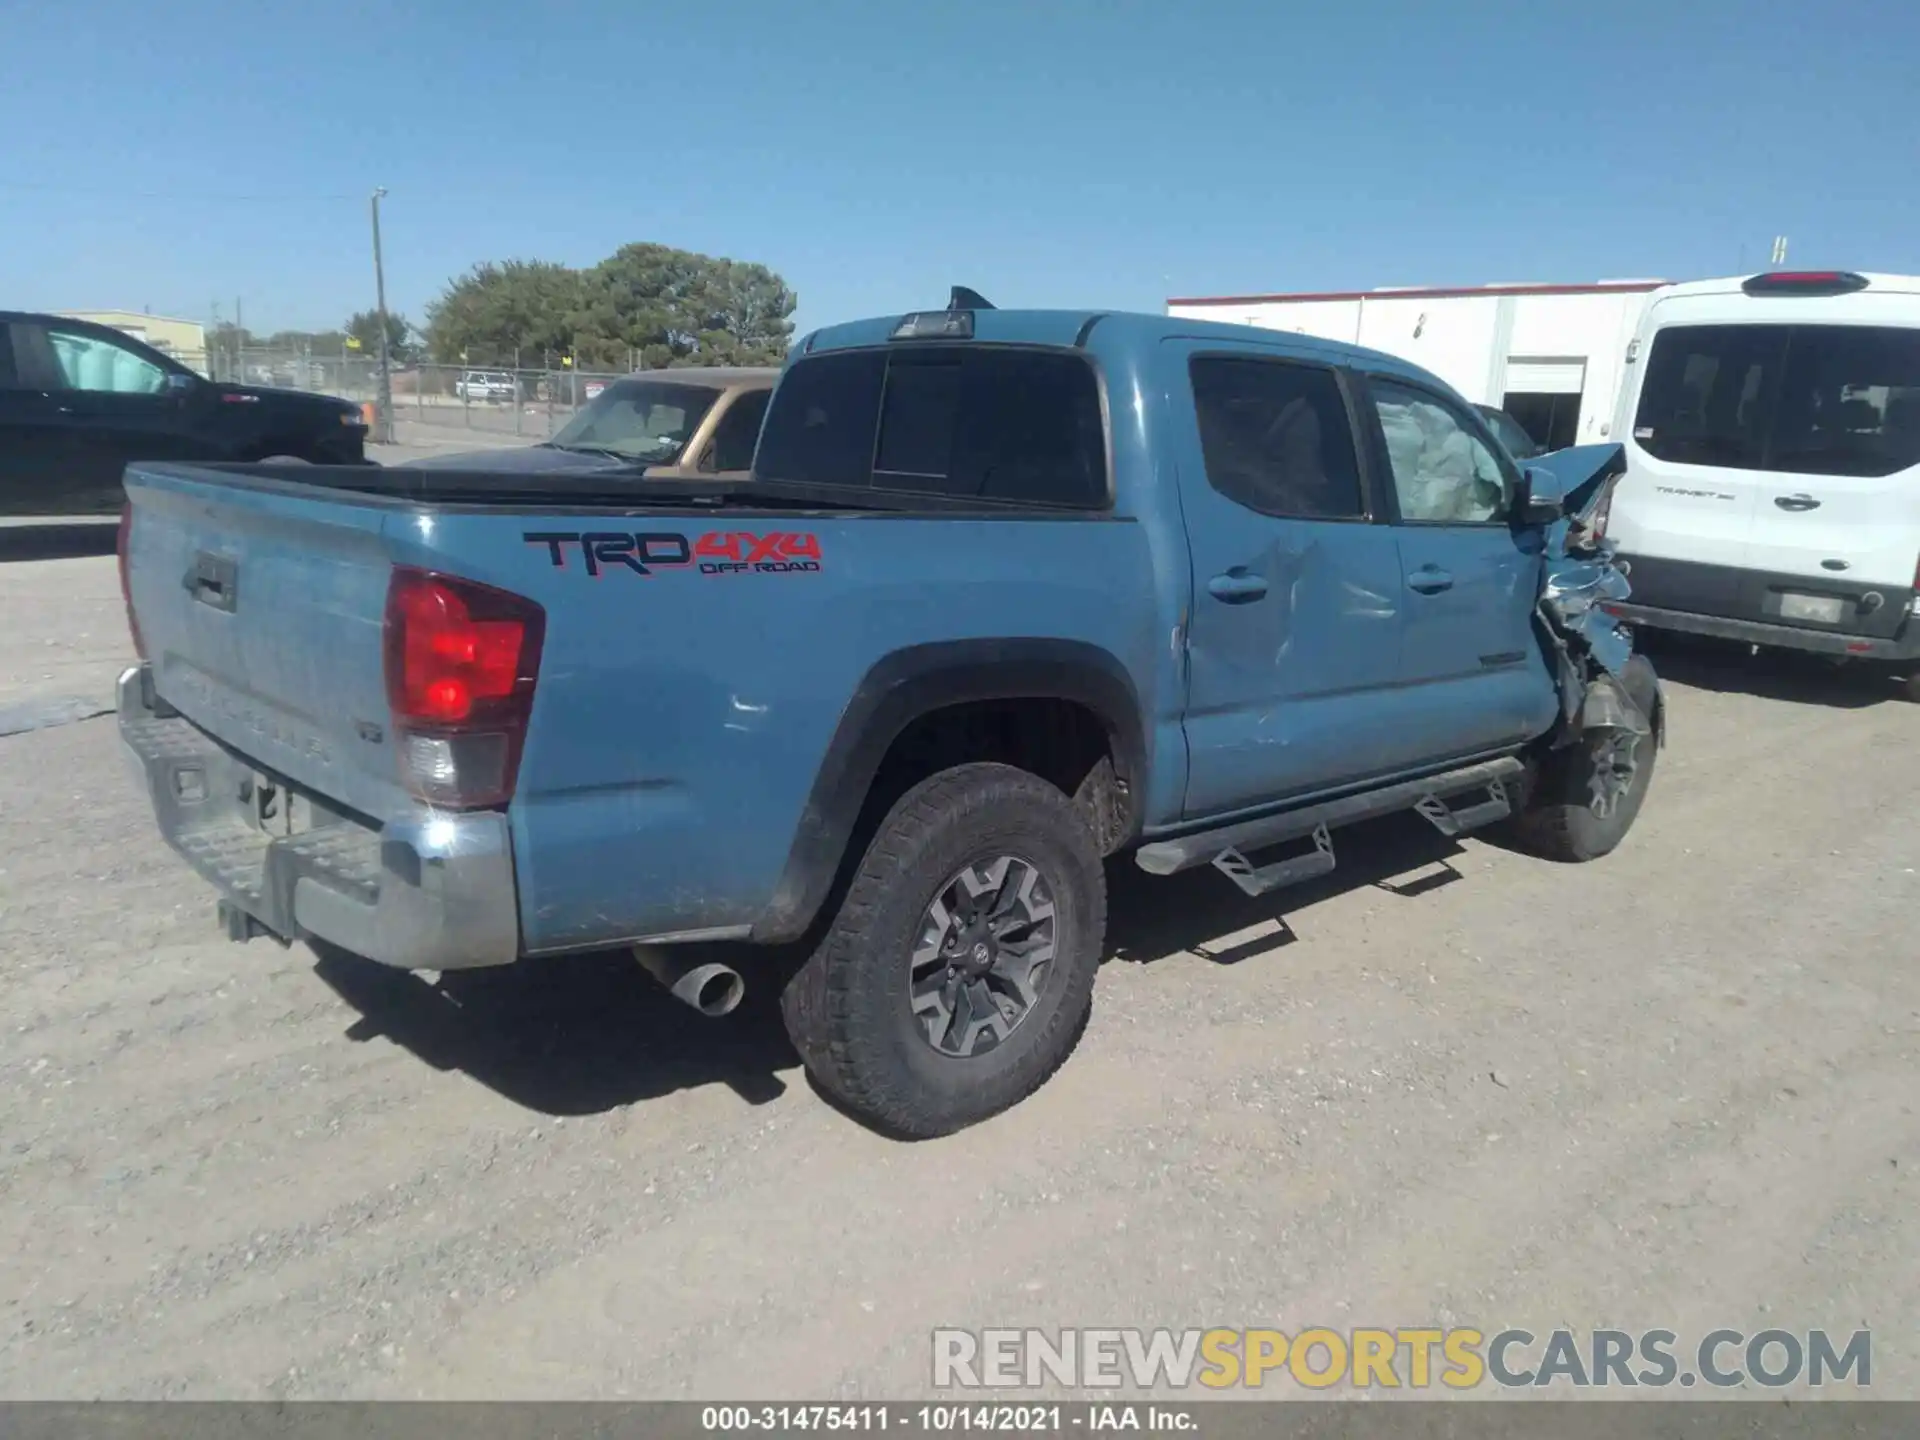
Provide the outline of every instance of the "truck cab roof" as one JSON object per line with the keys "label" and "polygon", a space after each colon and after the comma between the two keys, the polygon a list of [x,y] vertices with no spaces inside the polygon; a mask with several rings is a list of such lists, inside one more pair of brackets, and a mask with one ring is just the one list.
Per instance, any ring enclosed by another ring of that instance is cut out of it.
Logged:
{"label": "truck cab roof", "polygon": [[[1386,353],[1351,344],[1262,327],[1157,314],[1092,310],[1000,309],[949,312],[932,309],[908,314],[966,313],[972,316],[972,343],[1097,348],[1102,342],[1144,347],[1172,338],[1218,338],[1224,345],[1262,344],[1328,363],[1435,382],[1430,373]],[[908,316],[894,315],[839,323],[810,333],[793,349],[794,359],[829,350],[930,342],[910,339],[894,341],[895,331]]]}

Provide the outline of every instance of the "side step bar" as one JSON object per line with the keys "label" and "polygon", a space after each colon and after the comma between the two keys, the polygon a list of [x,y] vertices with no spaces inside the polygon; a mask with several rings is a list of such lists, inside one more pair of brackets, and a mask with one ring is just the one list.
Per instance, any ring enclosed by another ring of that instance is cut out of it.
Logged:
{"label": "side step bar", "polygon": [[[1509,816],[1512,811],[1512,784],[1525,768],[1516,757],[1504,757],[1437,775],[1406,781],[1285,812],[1149,844],[1137,851],[1136,863],[1149,874],[1166,875],[1211,863],[1250,896],[1330,873],[1336,867],[1330,829],[1413,808],[1449,838]],[[1314,850],[1261,867],[1252,866],[1243,852],[1262,849],[1311,835]],[[1485,800],[1457,811],[1447,803],[1450,798],[1478,790],[1488,792]]]}

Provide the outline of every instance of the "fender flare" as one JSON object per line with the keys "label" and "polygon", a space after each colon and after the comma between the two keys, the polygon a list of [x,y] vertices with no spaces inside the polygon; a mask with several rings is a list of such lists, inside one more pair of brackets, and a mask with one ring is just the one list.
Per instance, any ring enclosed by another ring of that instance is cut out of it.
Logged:
{"label": "fender flare", "polygon": [[1038,638],[1005,638],[929,643],[892,652],[869,669],[845,707],[817,773],[774,895],[752,927],[751,939],[762,944],[795,941],[808,930],[829,895],[871,787],[888,750],[910,724],[931,712],[961,704],[995,700],[1042,699],[1081,703],[1105,725],[1117,774],[1127,782],[1132,801],[1127,834],[1137,834],[1148,761],[1141,701],[1128,671],[1112,653],[1087,642]]}

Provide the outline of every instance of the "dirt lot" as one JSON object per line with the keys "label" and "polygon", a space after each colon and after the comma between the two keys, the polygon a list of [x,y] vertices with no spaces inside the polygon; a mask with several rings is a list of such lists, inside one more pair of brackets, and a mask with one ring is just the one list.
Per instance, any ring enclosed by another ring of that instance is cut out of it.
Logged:
{"label": "dirt lot", "polygon": [[[1920,981],[1912,938],[1920,891],[1920,710],[1815,669],[1683,651],[1658,657],[1670,680],[1672,738],[1639,830],[1609,862],[1570,870],[1397,822],[1352,837],[1329,884],[1249,902],[1209,872],[1164,882],[1115,868],[1112,946],[1088,1035],[1062,1075],[1024,1107],[952,1140],[905,1147],[859,1129],[815,1096],[763,1002],[717,1023],[685,1013],[619,957],[520,967],[441,986],[346,960],[216,939],[207,890],[159,845],[104,717],[0,740],[0,1396],[905,1396],[928,1392],[934,1325],[1420,1325],[1733,1328],[1873,1328],[1875,1393],[1920,1398]],[[0,567],[0,705],[30,695],[105,695],[122,647],[111,559]]]}

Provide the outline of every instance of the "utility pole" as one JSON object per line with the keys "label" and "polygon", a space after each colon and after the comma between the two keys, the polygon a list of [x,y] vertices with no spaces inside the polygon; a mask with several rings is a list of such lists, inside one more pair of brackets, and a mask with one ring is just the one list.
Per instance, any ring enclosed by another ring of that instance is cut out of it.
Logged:
{"label": "utility pole", "polygon": [[234,344],[236,363],[236,379],[242,384],[246,383],[247,377],[244,359],[245,337],[241,296],[236,296],[235,309],[235,325]]}
{"label": "utility pole", "polygon": [[384,277],[380,229],[380,201],[387,193],[383,186],[373,189],[371,200],[372,231],[376,284],[379,360],[375,439],[378,443],[393,444],[392,415],[392,398],[387,311],[384,290]]}

